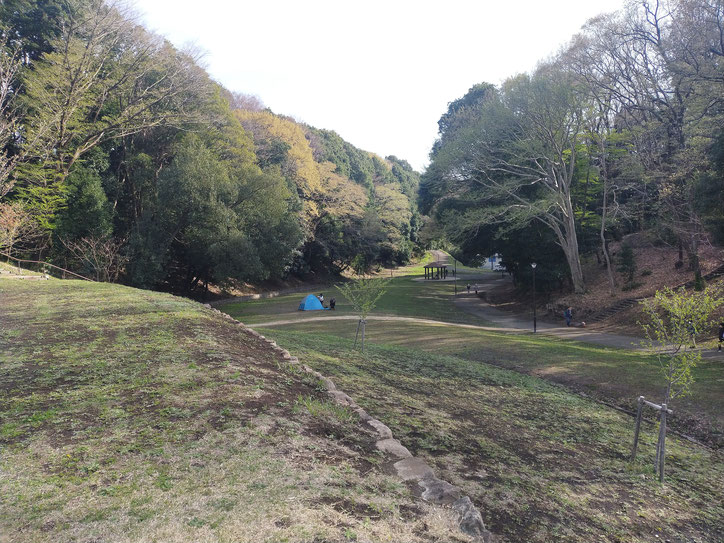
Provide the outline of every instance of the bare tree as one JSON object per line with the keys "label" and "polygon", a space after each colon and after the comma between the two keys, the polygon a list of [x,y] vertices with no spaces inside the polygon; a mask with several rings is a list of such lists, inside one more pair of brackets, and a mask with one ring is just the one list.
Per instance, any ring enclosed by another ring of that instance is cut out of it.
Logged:
{"label": "bare tree", "polygon": [[40,236],[40,230],[37,223],[32,215],[21,202],[4,203],[0,201],[0,250],[11,257],[15,247],[19,244],[24,245],[31,242]]}
{"label": "bare tree", "polygon": [[239,92],[231,92],[231,98],[230,105],[232,109],[246,110],[258,112],[259,111],[263,111],[266,107],[263,102],[258,96]]}
{"label": "bare tree", "polygon": [[75,260],[77,265],[81,267],[84,271],[88,270],[93,275],[97,281],[116,282],[128,259],[122,252],[125,241],[108,237],[85,237],[78,240],[60,240]]}
{"label": "bare tree", "polygon": [[157,126],[180,125],[195,119],[198,103],[210,95],[212,86],[193,56],[177,51],[161,38],[151,35],[138,25],[129,9],[119,4],[109,4],[101,0],[91,0],[85,9],[73,13],[64,29],[64,34],[55,44],[55,49],[35,64],[33,77],[28,79],[25,90],[25,103],[29,112],[24,134],[34,163],[42,167],[25,172],[30,181],[45,184],[50,180],[63,181],[79,158],[104,141],[134,134]]}
{"label": "bare tree", "polygon": [[707,239],[694,203],[693,181],[706,160],[705,150],[722,119],[724,92],[720,58],[724,55],[724,11],[721,0],[644,0],[629,4],[626,9],[615,14],[598,17],[590,22],[575,42],[580,65],[587,59],[590,88],[597,94],[607,94],[614,105],[616,129],[628,128],[644,174],[641,181],[654,183],[659,201],[666,210],[661,222],[676,235],[679,243],[687,252],[691,269],[699,276],[699,246]]}
{"label": "bare tree", "polygon": [[7,38],[4,34],[0,42],[0,200],[12,189],[14,183],[11,175],[20,156],[16,154],[9,153],[8,147],[16,137],[20,119],[16,101],[17,91],[17,79],[23,64],[21,49],[17,44],[13,45],[8,42]]}

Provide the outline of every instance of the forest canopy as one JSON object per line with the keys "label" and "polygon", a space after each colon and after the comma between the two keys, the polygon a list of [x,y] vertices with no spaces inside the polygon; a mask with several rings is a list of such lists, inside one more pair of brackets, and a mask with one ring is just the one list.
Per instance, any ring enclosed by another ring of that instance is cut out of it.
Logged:
{"label": "forest canopy", "polygon": [[699,252],[702,244],[724,241],[724,169],[722,165],[724,134],[724,7],[719,0],[660,0],[628,3],[623,10],[591,19],[569,44],[530,73],[515,75],[498,86],[484,83],[473,86],[465,96],[451,102],[439,122],[439,136],[430,154],[431,162],[421,181],[419,200],[421,210],[436,219],[426,236],[448,241],[466,260],[499,252],[508,268],[520,282],[529,280],[531,262],[540,262],[539,285],[547,289],[568,279],[578,294],[586,288],[581,268],[582,254],[596,254],[607,270],[611,290],[617,285],[608,244],[631,232],[648,231],[660,243],[679,248],[681,266],[686,265],[700,284]]}
{"label": "forest canopy", "polygon": [[207,75],[193,50],[181,50],[143,28],[125,5],[99,0],[10,0],[0,3],[0,253],[41,259],[98,279],[119,280],[137,286],[187,291],[234,281],[255,281],[297,275],[339,273],[353,264],[364,271],[376,265],[406,263],[415,247],[420,221],[415,202],[419,177],[405,161],[392,157],[385,159],[353,147],[334,132],[316,129],[270,111],[257,98],[224,89]]}

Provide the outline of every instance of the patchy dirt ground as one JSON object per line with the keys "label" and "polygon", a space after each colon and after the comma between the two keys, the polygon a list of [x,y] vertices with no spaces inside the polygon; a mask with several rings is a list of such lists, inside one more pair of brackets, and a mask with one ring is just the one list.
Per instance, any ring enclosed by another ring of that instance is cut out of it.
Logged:
{"label": "patchy dirt ground", "polygon": [[[655,431],[652,425],[644,425],[640,454],[635,462],[629,461],[633,420],[628,416],[538,379],[453,355],[430,351],[422,340],[416,348],[401,347],[393,338],[376,338],[364,356],[350,348],[353,340],[321,323],[301,323],[295,326],[263,331],[287,347],[304,354],[306,360],[344,387],[364,407],[380,414],[412,453],[422,457],[448,480],[464,489],[479,507],[487,527],[510,542],[552,542],[649,543],[655,541],[683,543],[707,543],[724,540],[724,512],[723,508],[724,468],[720,454],[671,436],[667,443],[669,458],[666,485],[657,483],[652,470]],[[402,329],[391,335],[401,337]]]}
{"label": "patchy dirt ground", "polygon": [[335,542],[359,539],[395,542],[467,541],[459,534],[452,510],[430,506],[416,499],[399,479],[384,472],[384,459],[374,447],[375,438],[354,413],[327,400],[320,382],[286,363],[264,343],[221,317],[188,300],[114,285],[56,281],[40,282],[0,281],[0,471],[0,541],[4,543],[92,541],[136,542],[141,541]]}

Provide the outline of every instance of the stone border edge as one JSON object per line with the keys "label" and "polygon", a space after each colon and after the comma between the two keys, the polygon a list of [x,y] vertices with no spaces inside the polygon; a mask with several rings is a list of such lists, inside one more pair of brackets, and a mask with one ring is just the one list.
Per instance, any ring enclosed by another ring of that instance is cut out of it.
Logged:
{"label": "stone border edge", "polygon": [[298,358],[272,340],[220,310],[213,307],[209,304],[202,304],[206,308],[228,320],[232,321],[250,335],[264,341],[287,362],[299,366],[303,371],[316,377],[325,385],[328,394],[337,404],[349,407],[359,416],[360,420],[373,428],[377,433],[376,449],[398,459],[393,465],[398,476],[405,482],[416,482],[423,491],[421,495],[423,500],[438,505],[450,506],[459,516],[459,528],[464,533],[483,543],[491,543],[497,540],[496,536],[486,529],[481,514],[468,496],[463,494],[460,488],[436,477],[433,471],[422,458],[415,457],[393,435],[389,427],[371,416],[348,395],[337,388],[332,380],[306,365],[301,363]]}

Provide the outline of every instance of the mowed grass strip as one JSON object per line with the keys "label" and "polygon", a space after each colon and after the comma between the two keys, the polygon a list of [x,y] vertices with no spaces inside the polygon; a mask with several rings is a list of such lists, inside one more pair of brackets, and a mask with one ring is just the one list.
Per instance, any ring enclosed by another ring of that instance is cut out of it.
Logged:
{"label": "mowed grass strip", "polygon": [[536,378],[441,352],[454,352],[457,339],[439,344],[445,333],[440,330],[407,325],[393,328],[389,322],[368,324],[371,340],[365,355],[353,350],[348,334],[324,334],[322,326],[343,324],[354,332],[354,323],[347,322],[264,329],[264,333],[302,356],[303,361],[331,377],[366,409],[385,422],[412,452],[427,459],[441,477],[461,486],[481,509],[488,528],[512,541],[541,542],[636,542],[667,541],[705,542],[724,541],[724,464],[719,453],[672,436],[667,441],[667,477],[664,486],[655,481],[652,465],[656,429],[647,423],[643,427],[639,456],[633,464],[628,461],[633,433],[633,418]]}
{"label": "mowed grass strip", "polygon": [[352,413],[328,402],[318,382],[283,362],[268,346],[225,319],[186,299],[113,285],[71,281],[27,282],[0,278],[0,541],[11,542],[113,541],[216,542],[341,541],[359,539],[378,541],[461,541],[451,510],[431,507],[412,497],[407,487],[381,469],[382,456],[373,448],[374,438]]}
{"label": "mowed grass strip", "polygon": [[[428,353],[449,354],[473,362],[483,362],[540,377],[629,410],[634,409],[637,396],[642,395],[653,401],[659,401],[665,387],[658,360],[654,356],[638,351],[611,348],[542,335],[507,333],[411,322],[377,321],[370,319],[366,327],[368,341],[379,344],[425,348]],[[720,447],[724,444],[724,358],[706,358],[693,370],[694,380],[690,395],[677,400],[674,408],[676,412],[670,424],[687,434]],[[330,334],[349,339],[354,339],[357,324],[353,321],[302,322],[279,327],[286,330],[303,330],[313,334]]]}

